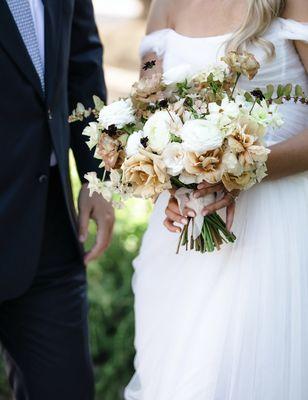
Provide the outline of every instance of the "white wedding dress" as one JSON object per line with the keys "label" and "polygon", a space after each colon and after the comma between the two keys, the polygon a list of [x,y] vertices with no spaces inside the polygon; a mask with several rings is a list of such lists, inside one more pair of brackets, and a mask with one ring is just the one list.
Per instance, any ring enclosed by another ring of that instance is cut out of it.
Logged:
{"label": "white wedding dress", "polygon": [[[168,195],[163,193],[157,202],[138,257],[134,262],[135,271],[133,286],[135,294],[136,329],[136,373],[126,390],[126,400],[308,400],[308,173],[302,173],[272,182],[265,182],[240,195],[233,229],[238,238],[235,244],[225,246],[221,251],[203,255],[193,252],[175,254],[179,235],[169,233],[163,226]],[[265,86],[270,83],[300,83],[308,94],[308,78],[292,40],[308,40],[308,25],[278,17],[264,36],[275,44],[277,57],[269,62],[260,48],[250,48],[263,66],[253,82],[242,80],[241,86],[246,89]],[[141,50],[142,54],[152,51],[163,57],[165,70],[180,64],[190,64],[198,69],[219,59],[224,52],[224,43],[229,35],[201,38],[186,37],[166,28],[144,37]],[[267,143],[272,145],[308,129],[308,107],[300,104],[284,104],[281,109],[286,122],[278,132],[268,132]]]}

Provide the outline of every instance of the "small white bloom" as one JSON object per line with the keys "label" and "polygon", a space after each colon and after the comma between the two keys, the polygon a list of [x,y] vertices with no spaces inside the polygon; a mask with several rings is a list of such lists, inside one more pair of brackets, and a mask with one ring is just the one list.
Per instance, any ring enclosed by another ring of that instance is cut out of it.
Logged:
{"label": "small white bloom", "polygon": [[108,129],[110,125],[115,125],[118,129],[122,129],[126,125],[130,124],[135,123],[135,118],[131,100],[129,99],[125,100],[121,99],[121,100],[115,102],[109,105],[104,107],[100,112],[99,117],[99,121],[104,128]]}
{"label": "small white bloom", "polygon": [[100,135],[100,131],[98,127],[98,123],[94,122],[90,122],[88,126],[84,129],[83,134],[84,135],[89,137],[89,141],[87,141],[87,144],[91,151],[98,143],[98,142]]}
{"label": "small white bloom", "polygon": [[90,172],[84,176],[87,181],[88,179],[88,188],[90,193],[89,194],[91,198],[95,192],[103,196],[105,200],[109,202],[112,200],[113,194],[113,190],[112,183],[107,181],[103,181],[98,178],[96,172]]}
{"label": "small white bloom", "polygon": [[181,143],[169,143],[164,150],[162,154],[162,158],[165,165],[167,169],[168,174],[172,176],[177,176],[182,172],[184,168],[185,156],[185,152]]}
{"label": "small white bloom", "polygon": [[231,152],[228,152],[224,153],[222,160],[225,171],[236,176],[240,176],[243,172],[243,168],[235,154],[234,154]]}
{"label": "small white bloom", "polygon": [[193,73],[191,65],[187,64],[184,64],[170,69],[166,71],[163,75],[163,82],[167,85],[173,85],[179,83],[185,82],[185,80],[190,81],[191,78]]}
{"label": "small white bloom", "polygon": [[278,106],[273,104],[269,106],[269,112],[270,112],[272,117],[271,120],[271,126],[274,128],[280,128],[284,123],[283,117],[282,116],[278,111]]}
{"label": "small white bloom", "polygon": [[191,120],[186,122],[181,130],[180,135],[183,141],[183,146],[186,151],[197,152],[195,153],[201,154],[211,150],[217,149],[222,146],[223,140],[223,135],[220,129],[214,124],[207,120],[198,119],[196,120]]}
{"label": "small white bloom", "polygon": [[143,146],[141,144],[141,140],[144,136],[144,135],[143,131],[137,131],[130,135],[129,135],[126,146],[126,153],[128,157],[129,157],[133,156],[138,153],[139,149]]}
{"label": "small white bloom", "polygon": [[111,170],[110,175],[110,180],[114,188],[118,188],[120,186],[121,182],[121,173],[117,170]]}
{"label": "small white bloom", "polygon": [[260,104],[256,103],[251,113],[252,118],[259,124],[265,126],[271,126],[274,128],[280,127],[284,123],[281,116],[278,112],[278,108],[276,105],[272,105],[268,106],[266,101],[264,99]]}
{"label": "small white bloom", "polygon": [[170,141],[171,137],[171,133],[176,134],[178,129],[181,124],[181,120],[176,114],[172,112],[162,111],[158,111],[150,117],[144,126],[144,136],[149,139],[149,147],[155,152],[159,154],[162,152]]}
{"label": "small white bloom", "polygon": [[215,81],[224,82],[224,80],[226,76],[228,70],[226,64],[222,62],[218,62],[218,63],[210,65],[204,70],[199,72],[198,74],[194,75],[193,80],[194,80],[198,82],[207,82],[208,78],[212,74],[214,82]]}

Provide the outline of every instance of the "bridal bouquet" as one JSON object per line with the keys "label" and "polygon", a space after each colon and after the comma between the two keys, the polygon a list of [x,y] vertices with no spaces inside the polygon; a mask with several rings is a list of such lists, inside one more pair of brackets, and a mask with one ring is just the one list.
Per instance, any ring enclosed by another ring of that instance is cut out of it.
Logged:
{"label": "bridal bouquet", "polygon": [[[97,122],[91,122],[84,132],[89,138],[88,144],[90,149],[95,148],[95,157],[102,160],[101,167],[105,169],[104,179],[99,179],[95,173],[91,172],[86,175],[89,185],[90,193],[96,192],[101,194],[109,201],[119,198],[123,200],[133,197],[154,199],[164,191],[174,189],[181,208],[188,207],[196,211],[196,217],[189,220],[189,224],[182,230],[178,250],[182,246],[202,252],[210,252],[220,248],[223,242],[234,242],[236,238],[233,233],[229,232],[224,221],[217,213],[203,217],[200,212],[207,205],[216,201],[213,194],[201,199],[195,199],[193,194],[199,183],[205,181],[211,184],[223,183],[226,191],[245,190],[262,181],[266,174],[266,162],[270,151],[265,147],[263,139],[267,129],[280,127],[283,123],[277,108],[284,100],[291,100],[292,85],[279,86],[276,93],[273,85],[269,85],[265,92],[258,89],[251,92],[245,92],[236,87],[242,74],[252,81],[258,71],[260,66],[252,54],[231,52],[217,64],[208,66],[198,73],[193,73],[190,67],[183,65],[161,74],[154,74],[149,78],[142,79],[133,85],[130,97],[105,106],[98,98],[94,96],[95,108],[87,110],[80,103],[70,118],[71,122],[82,119],[93,113]],[[294,99],[298,101],[305,101],[303,92],[298,85]],[[145,64],[144,69],[152,68],[155,64],[155,61]],[[110,173],[106,179],[106,171]]]}

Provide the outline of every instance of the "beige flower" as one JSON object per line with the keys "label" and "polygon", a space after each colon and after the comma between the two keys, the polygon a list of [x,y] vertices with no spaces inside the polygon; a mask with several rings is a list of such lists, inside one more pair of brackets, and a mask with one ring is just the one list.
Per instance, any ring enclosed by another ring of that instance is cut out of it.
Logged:
{"label": "beige flower", "polygon": [[[200,183],[203,181],[213,184],[220,182],[223,174],[223,165],[222,161],[223,151],[220,149],[216,149],[218,150],[210,151],[202,155],[198,155],[192,152],[187,153],[185,160],[185,169],[187,173],[191,176],[191,182],[184,182],[187,183]],[[187,181],[188,177],[187,174],[184,174],[183,178]]]}
{"label": "beige flower", "polygon": [[222,178],[222,181],[226,189],[230,192],[234,190],[243,190],[247,188],[250,184],[252,176],[253,175],[249,172],[244,172],[240,177],[225,173]]}
{"label": "beige flower", "polygon": [[244,74],[251,81],[259,71],[260,65],[256,59],[253,54],[247,52],[239,53],[232,50],[229,54],[221,59],[230,67],[232,73],[240,74]]}
{"label": "beige flower", "polygon": [[245,171],[250,171],[256,163],[266,163],[270,150],[261,144],[256,137],[249,134],[245,133],[245,126],[244,129],[240,129],[233,133],[233,136],[229,136],[227,139],[228,147],[228,151],[232,152],[237,157],[239,162]]}
{"label": "beige flower", "polygon": [[106,170],[109,171],[112,169],[116,169],[120,168],[125,158],[125,153],[122,142],[121,142],[120,138],[111,138],[108,134],[104,133],[100,136],[97,148],[97,153],[99,157],[103,160]]}
{"label": "beige flower", "polygon": [[133,85],[131,95],[133,104],[138,105],[144,104],[145,106],[151,103],[154,103],[160,100],[164,99],[164,91],[166,87],[162,81],[162,74],[158,73],[153,75],[149,78],[144,78],[137,82]]}
{"label": "beige flower", "polygon": [[165,190],[171,189],[172,186],[164,164],[161,158],[158,156],[145,150],[141,150],[139,153],[125,160],[122,166],[123,175],[122,182],[125,185],[130,185],[133,189],[134,196],[144,198],[153,198]]}

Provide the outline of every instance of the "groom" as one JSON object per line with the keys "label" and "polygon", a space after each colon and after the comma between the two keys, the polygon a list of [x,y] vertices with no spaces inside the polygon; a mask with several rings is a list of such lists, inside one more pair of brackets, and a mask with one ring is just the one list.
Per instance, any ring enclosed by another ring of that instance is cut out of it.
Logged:
{"label": "groom", "polygon": [[[8,375],[16,400],[93,400],[93,379],[88,346],[85,262],[97,257],[108,246],[114,219],[112,207],[100,197],[89,198],[84,179],[85,172],[97,171],[97,166],[82,137],[82,124],[69,127],[67,120],[69,113],[79,101],[89,107],[93,93],[105,99],[105,87],[102,69],[102,49],[95,24],[91,0],[0,0],[0,255],[0,343],[6,360]],[[73,150],[82,186],[79,198],[79,226],[77,227],[70,186],[68,148]],[[98,229],[96,244],[88,254],[84,254],[80,243],[86,240],[89,218],[95,219]]]}

